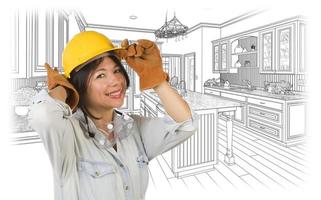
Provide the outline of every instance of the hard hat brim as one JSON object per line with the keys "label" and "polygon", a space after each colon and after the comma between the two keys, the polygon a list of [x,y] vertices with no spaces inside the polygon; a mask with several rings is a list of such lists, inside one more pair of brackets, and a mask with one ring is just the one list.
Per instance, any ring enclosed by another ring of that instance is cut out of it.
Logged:
{"label": "hard hat brim", "polygon": [[125,48],[121,47],[117,47],[112,49],[111,49],[106,52],[100,54],[96,56],[81,64],[77,67],[74,69],[77,73],[80,70],[89,63],[100,58],[110,55],[116,55],[111,52],[119,50],[125,50]]}

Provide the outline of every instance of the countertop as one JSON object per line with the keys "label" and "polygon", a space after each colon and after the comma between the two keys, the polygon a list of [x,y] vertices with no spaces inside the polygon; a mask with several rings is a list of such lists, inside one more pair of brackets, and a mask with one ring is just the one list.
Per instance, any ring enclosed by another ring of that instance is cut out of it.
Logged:
{"label": "countertop", "polygon": [[249,90],[246,88],[242,88],[238,86],[232,86],[228,88],[226,88],[222,86],[203,86],[206,88],[210,88],[222,90],[239,93],[252,95],[259,96],[276,99],[287,101],[294,100],[305,99],[306,97],[306,95],[297,93],[291,94],[274,94],[267,92],[263,90],[257,89],[253,90]]}
{"label": "countertop", "polygon": [[[229,100],[226,99],[226,98],[205,94],[200,93],[191,91],[187,91],[187,96],[183,97],[184,99],[189,105],[193,110],[197,110],[216,109],[229,108],[233,107],[237,107],[241,106],[241,104],[237,102]],[[152,90],[148,90],[144,92],[144,93],[155,100],[155,101],[160,102],[158,97],[156,93]]]}

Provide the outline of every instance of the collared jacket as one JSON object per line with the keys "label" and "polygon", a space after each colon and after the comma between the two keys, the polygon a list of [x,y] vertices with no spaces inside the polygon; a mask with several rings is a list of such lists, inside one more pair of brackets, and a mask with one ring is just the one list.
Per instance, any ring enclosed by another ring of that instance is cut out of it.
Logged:
{"label": "collared jacket", "polygon": [[[157,156],[181,143],[187,139],[196,131],[197,125],[197,115],[193,113],[192,119],[183,122],[177,123],[168,117],[160,118],[150,118],[137,115],[118,114],[114,112],[113,119],[114,127],[114,131],[117,147],[117,151],[102,132],[95,125],[89,117],[87,123],[83,112],[79,108],[73,115],[69,106],[64,102],[53,98],[43,89],[34,99],[33,103],[30,107],[28,118],[31,127],[40,135],[53,167],[55,200],[135,200],[144,199],[148,183],[149,174],[148,171],[148,162]],[[89,132],[94,133],[94,137],[89,137]]]}

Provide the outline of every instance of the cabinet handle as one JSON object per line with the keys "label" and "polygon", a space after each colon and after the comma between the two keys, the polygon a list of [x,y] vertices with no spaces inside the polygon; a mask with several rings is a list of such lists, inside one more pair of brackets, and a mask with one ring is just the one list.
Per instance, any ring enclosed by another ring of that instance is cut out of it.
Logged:
{"label": "cabinet handle", "polygon": [[265,116],[266,114],[267,113],[259,112],[259,114]]}
{"label": "cabinet handle", "polygon": [[265,104],[265,102],[260,102],[260,104]]}
{"label": "cabinet handle", "polygon": [[264,130],[265,128],[266,127],[260,126],[259,127],[259,128]]}

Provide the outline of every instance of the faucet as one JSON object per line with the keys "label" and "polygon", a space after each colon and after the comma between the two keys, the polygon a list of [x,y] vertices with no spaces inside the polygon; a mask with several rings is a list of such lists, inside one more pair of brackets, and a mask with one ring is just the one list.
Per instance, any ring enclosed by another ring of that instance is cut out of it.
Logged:
{"label": "faucet", "polygon": [[253,87],[250,80],[243,80],[241,81],[245,82],[248,89],[251,90],[253,89]]}

